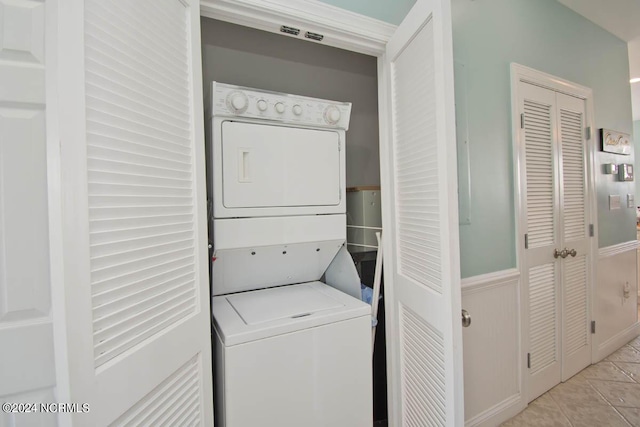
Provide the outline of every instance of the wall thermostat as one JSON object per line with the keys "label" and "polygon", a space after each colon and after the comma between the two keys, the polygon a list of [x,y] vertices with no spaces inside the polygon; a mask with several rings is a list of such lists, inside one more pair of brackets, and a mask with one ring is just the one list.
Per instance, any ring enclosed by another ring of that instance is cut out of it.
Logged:
{"label": "wall thermostat", "polygon": [[621,164],[619,165],[618,166],[618,180],[621,181],[633,181],[634,177],[633,169],[633,165],[631,164]]}

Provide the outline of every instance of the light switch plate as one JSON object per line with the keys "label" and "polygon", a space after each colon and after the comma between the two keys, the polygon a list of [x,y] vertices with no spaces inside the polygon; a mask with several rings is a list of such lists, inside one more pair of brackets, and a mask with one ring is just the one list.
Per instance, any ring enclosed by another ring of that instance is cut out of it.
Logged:
{"label": "light switch plate", "polygon": [[634,194],[627,194],[627,208],[634,208],[635,206],[635,201]]}
{"label": "light switch plate", "polygon": [[620,209],[621,207],[621,200],[620,195],[609,195],[609,209],[612,210]]}

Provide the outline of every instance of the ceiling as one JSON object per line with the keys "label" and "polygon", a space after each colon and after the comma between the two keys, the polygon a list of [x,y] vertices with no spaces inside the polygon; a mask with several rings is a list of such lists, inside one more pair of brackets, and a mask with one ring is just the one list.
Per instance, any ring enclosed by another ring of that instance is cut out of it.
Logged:
{"label": "ceiling", "polygon": [[[557,0],[561,3],[585,17],[623,40],[629,43],[629,51],[630,73],[631,78],[640,78],[640,0]],[[640,82],[631,84],[633,112],[633,120],[640,120]]]}

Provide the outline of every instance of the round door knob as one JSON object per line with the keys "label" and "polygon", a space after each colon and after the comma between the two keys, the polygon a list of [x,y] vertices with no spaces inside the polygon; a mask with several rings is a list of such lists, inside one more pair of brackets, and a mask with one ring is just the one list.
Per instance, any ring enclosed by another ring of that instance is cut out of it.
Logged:
{"label": "round door knob", "polygon": [[280,114],[284,113],[285,111],[285,105],[281,102],[279,102],[275,104],[275,110]]}
{"label": "round door knob", "polygon": [[261,99],[257,102],[257,106],[258,110],[263,112],[267,110],[268,106],[268,105],[266,101]]}
{"label": "round door knob", "polygon": [[296,104],[297,105],[294,105],[292,109],[294,114],[297,116],[300,116],[302,114],[303,110],[301,106]]}
{"label": "round door knob", "polygon": [[248,100],[245,94],[239,91],[231,92],[227,97],[227,104],[230,110],[236,113],[243,113],[247,108],[248,104]]}
{"label": "round door knob", "polygon": [[471,317],[467,310],[463,309],[462,310],[462,326],[465,327],[469,327],[471,324]]}
{"label": "round door knob", "polygon": [[326,108],[324,116],[325,116],[325,121],[330,124],[334,125],[338,123],[341,117],[341,113],[339,109],[335,106],[330,106]]}

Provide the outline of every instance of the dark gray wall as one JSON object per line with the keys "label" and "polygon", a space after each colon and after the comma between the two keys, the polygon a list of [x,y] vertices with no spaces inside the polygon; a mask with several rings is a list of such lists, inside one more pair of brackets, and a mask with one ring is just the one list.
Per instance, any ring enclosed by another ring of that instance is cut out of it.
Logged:
{"label": "dark gray wall", "polygon": [[346,186],[379,185],[379,152],[377,90],[377,62],[376,58],[288,37],[210,19],[201,18],[203,72],[205,100],[209,99],[210,82],[214,80],[225,83],[353,103],[352,114],[346,141],[347,176]]}

